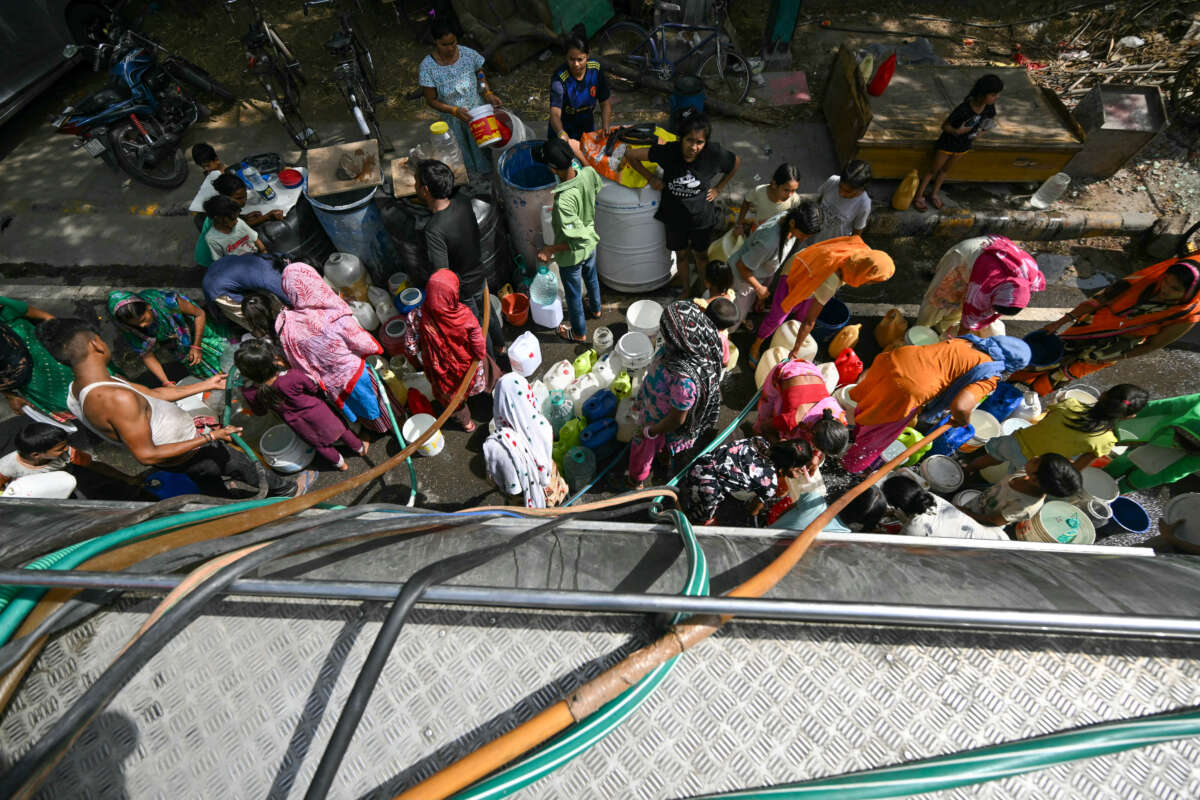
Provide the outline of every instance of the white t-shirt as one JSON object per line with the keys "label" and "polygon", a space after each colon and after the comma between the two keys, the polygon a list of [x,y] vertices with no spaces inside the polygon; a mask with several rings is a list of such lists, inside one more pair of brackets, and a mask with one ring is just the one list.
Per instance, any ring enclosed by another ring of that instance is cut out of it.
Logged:
{"label": "white t-shirt", "polygon": [[901,530],[901,535],[932,537],[1007,540],[1008,536],[1002,528],[981,524],[942,498],[932,494],[936,504],[934,508],[924,513],[910,517]]}
{"label": "white t-shirt", "polygon": [[1016,490],[1011,485],[1016,478],[1023,477],[1023,474],[1009,476],[992,486],[972,501],[966,508],[973,513],[986,517],[991,517],[997,513],[1008,524],[1032,518],[1041,508],[1044,503],[1045,497],[1035,497]]}
{"label": "white t-shirt", "polygon": [[260,236],[243,220],[239,217],[231,233],[226,234],[220,231],[214,226],[206,233],[205,238],[214,261],[229,255],[251,254],[257,252],[255,244]]}
{"label": "white t-shirt", "polygon": [[779,214],[787,211],[799,205],[802,199],[799,193],[794,193],[786,200],[780,203],[773,202],[768,195],[769,184],[761,184],[754,189],[746,196],[745,203],[750,206],[751,212],[746,216],[754,221],[761,223]]}
{"label": "white t-shirt", "polygon": [[70,463],[69,451],[61,456],[41,466],[33,466],[22,463],[17,452],[13,451],[0,458],[0,476],[10,480],[22,477],[65,469]]}
{"label": "white t-shirt", "polygon": [[832,175],[824,182],[817,193],[817,200],[824,214],[824,223],[821,231],[806,241],[806,246],[829,239],[853,234],[857,230],[865,229],[871,210],[871,201],[866,191],[853,198],[843,198],[839,192],[840,178],[836,175]]}

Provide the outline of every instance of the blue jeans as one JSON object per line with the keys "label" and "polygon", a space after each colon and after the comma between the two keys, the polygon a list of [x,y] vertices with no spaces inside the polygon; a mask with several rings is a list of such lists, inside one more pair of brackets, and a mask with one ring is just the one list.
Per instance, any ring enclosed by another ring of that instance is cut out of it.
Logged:
{"label": "blue jeans", "polygon": [[559,266],[565,296],[567,316],[571,326],[573,335],[578,338],[586,337],[587,329],[582,298],[585,285],[589,302],[589,311],[594,314],[601,310],[600,290],[596,265],[596,252],[593,248],[592,252],[584,261],[572,266]]}

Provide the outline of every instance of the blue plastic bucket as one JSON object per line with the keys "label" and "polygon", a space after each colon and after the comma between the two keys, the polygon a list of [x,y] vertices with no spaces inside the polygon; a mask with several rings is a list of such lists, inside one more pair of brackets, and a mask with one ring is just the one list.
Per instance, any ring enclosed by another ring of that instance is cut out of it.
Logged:
{"label": "blue plastic bucket", "polygon": [[674,90],[670,97],[669,108],[672,114],[683,109],[692,108],[698,113],[704,112],[706,97],[704,83],[698,76],[684,74],[675,79],[673,88]]}
{"label": "blue plastic bucket", "polygon": [[1058,363],[1065,351],[1064,343],[1059,336],[1044,330],[1036,330],[1022,337],[1029,346],[1031,351],[1030,367],[1047,367]]}
{"label": "blue plastic bucket", "polygon": [[834,297],[824,306],[815,323],[812,332],[813,337],[819,344],[827,344],[843,328],[849,323],[851,315],[848,306],[838,298]]}
{"label": "blue plastic bucket", "polygon": [[1112,535],[1124,533],[1144,533],[1149,530],[1151,523],[1150,516],[1138,502],[1126,496],[1120,496],[1110,503],[1112,518],[1099,530],[1105,535]]}
{"label": "blue plastic bucket", "polygon": [[1014,385],[1007,383],[999,383],[994,391],[980,404],[979,409],[990,414],[998,421],[1002,422],[1010,417],[1021,404],[1023,397],[1022,391]]}
{"label": "blue plastic bucket", "polygon": [[973,426],[969,425],[958,427],[953,427],[944,433],[933,442],[929,450],[929,455],[953,455],[974,436],[975,430]]}
{"label": "blue plastic bucket", "polygon": [[386,285],[388,275],[394,272],[399,257],[383,224],[382,216],[374,201],[378,186],[316,198],[309,196],[307,186],[304,191],[316,217],[338,252],[349,253],[357,256],[369,272],[375,285]]}

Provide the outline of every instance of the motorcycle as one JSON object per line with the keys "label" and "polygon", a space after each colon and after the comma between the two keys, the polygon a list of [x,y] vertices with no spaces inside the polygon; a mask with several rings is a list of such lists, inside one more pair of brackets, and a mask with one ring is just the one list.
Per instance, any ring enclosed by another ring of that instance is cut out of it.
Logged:
{"label": "motorcycle", "polygon": [[74,146],[121,169],[140,182],[165,190],[181,185],[188,176],[188,165],[179,144],[184,130],[207,113],[207,109],[185,92],[181,83],[228,101],[235,96],[199,67],[171,53],[144,36],[114,23],[107,30],[108,41],[92,46],[67,45],[62,54],[69,59],[81,52],[91,51],[93,71],[109,66],[109,85],[73,106],[68,106],[51,125],[60,133],[78,136]]}

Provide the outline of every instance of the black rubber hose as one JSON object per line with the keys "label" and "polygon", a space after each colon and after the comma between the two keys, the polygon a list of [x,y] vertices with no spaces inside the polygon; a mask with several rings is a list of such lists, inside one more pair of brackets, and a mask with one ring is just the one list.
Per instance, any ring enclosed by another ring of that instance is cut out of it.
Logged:
{"label": "black rubber hose", "polygon": [[[318,516],[302,517],[262,527],[234,536],[199,542],[165,552],[128,567],[125,571],[134,574],[149,574],[174,571],[246,546],[293,533],[322,524],[332,523],[378,511],[391,513],[416,514],[420,510],[388,504],[377,503],[330,511]],[[28,634],[11,640],[0,648],[0,674],[5,673],[19,662],[31,648],[44,637],[64,630],[86,620],[89,616],[120,597],[122,592],[115,590],[93,590],[80,593],[62,605]],[[204,496],[191,496],[204,500]]]}
{"label": "black rubber hose", "polygon": [[549,532],[570,520],[583,517],[596,518],[626,515],[644,503],[589,513],[562,515],[527,530],[505,541],[446,558],[422,568],[406,581],[389,611],[378,632],[324,751],[305,796],[305,800],[322,800],[326,797],[390,654],[412,608],[428,588],[469,571],[513,550],[532,539]]}
{"label": "black rubber hose", "polygon": [[[302,520],[320,527],[298,533],[250,553],[224,568],[181,598],[137,640],[132,642],[52,727],[0,780],[0,797],[30,797],[75,739],[137,672],[162,648],[202,612],[204,605],[238,578],[273,559],[306,549],[386,531],[398,532],[455,528],[478,523],[498,515],[484,514],[468,517],[432,514],[411,520],[407,526],[402,519],[382,519],[351,525],[343,524],[332,526],[323,524],[324,518]],[[361,513],[358,508],[344,511]]]}

